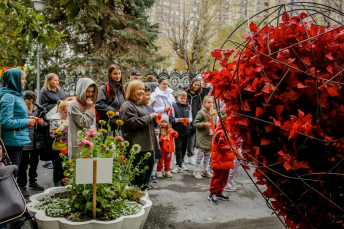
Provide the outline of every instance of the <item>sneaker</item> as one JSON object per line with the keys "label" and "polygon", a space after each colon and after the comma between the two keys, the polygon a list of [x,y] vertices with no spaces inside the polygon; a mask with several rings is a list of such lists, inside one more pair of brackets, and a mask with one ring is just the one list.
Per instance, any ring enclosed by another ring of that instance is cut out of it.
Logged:
{"label": "sneaker", "polygon": [[156,176],[151,176],[151,182],[154,183],[158,183],[157,178]]}
{"label": "sneaker", "polygon": [[150,185],[148,185],[146,189],[149,190],[153,189],[154,187]]}
{"label": "sneaker", "polygon": [[168,178],[172,178],[173,176],[171,172],[172,171],[168,171],[167,170],[166,175]]}
{"label": "sneaker", "polygon": [[182,168],[184,171],[188,171],[188,168],[183,164],[182,163]]}
{"label": "sneaker", "polygon": [[193,157],[188,157],[188,163],[194,165],[195,165],[195,158]]}
{"label": "sneaker", "polygon": [[227,184],[224,189],[224,191],[231,192],[232,192],[236,191],[237,188],[232,186],[230,183],[227,183]]}
{"label": "sneaker", "polygon": [[176,174],[177,173],[182,173],[183,172],[183,168],[182,168],[178,166],[174,168],[171,172]]}
{"label": "sneaker", "polygon": [[212,176],[212,174],[207,170],[203,170],[201,174],[201,176],[211,178]]}
{"label": "sneaker", "polygon": [[217,205],[218,204],[218,200],[217,200],[215,195],[210,195],[209,194],[208,199],[212,204]]}
{"label": "sneaker", "polygon": [[203,178],[199,170],[195,170],[193,173],[193,176],[197,179],[202,179]]}
{"label": "sneaker", "polygon": [[184,157],[184,162],[187,163],[189,163],[189,157],[187,156]]}
{"label": "sneaker", "polygon": [[157,178],[163,178],[163,173],[161,171],[157,171],[156,174]]}
{"label": "sneaker", "polygon": [[163,177],[166,176],[166,173],[163,169],[162,174]]}
{"label": "sneaker", "polygon": [[41,191],[45,190],[44,189],[44,187],[40,185],[35,182],[36,183],[30,184],[29,184],[28,188],[32,190]]}
{"label": "sneaker", "polygon": [[229,184],[233,187],[234,187],[236,191],[237,187],[237,186],[235,182],[233,181],[235,180],[228,180],[228,184]]}
{"label": "sneaker", "polygon": [[53,169],[53,165],[51,161],[48,162],[43,164],[42,167],[49,169]]}
{"label": "sneaker", "polygon": [[27,189],[26,188],[26,187],[22,188],[21,187],[21,192],[24,197],[28,197],[29,195],[29,193]]}
{"label": "sneaker", "polygon": [[229,197],[221,193],[221,194],[216,195],[216,198],[221,200],[228,201],[229,201]]}

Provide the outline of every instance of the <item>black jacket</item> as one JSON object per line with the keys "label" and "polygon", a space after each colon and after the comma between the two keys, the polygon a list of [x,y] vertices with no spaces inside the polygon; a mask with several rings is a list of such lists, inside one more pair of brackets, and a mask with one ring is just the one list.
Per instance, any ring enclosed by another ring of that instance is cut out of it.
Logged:
{"label": "black jacket", "polygon": [[193,94],[188,90],[190,89],[186,89],[187,95],[188,93],[187,100],[189,105],[191,105],[192,109],[192,117],[194,121],[196,116],[198,112],[198,111],[202,109],[202,100],[201,95],[197,94]]}
{"label": "black jacket", "polygon": [[[96,104],[95,102],[95,107],[98,113],[101,115],[100,120],[104,120],[104,121],[108,122],[108,117],[106,114],[108,111],[119,112],[120,109],[122,105],[125,101],[124,95],[122,93],[122,85],[118,83],[116,85],[116,89],[117,93],[116,98],[110,97],[106,97],[107,86],[104,84],[99,87],[98,98]],[[119,116],[115,116],[115,117],[111,119],[110,124],[112,130],[118,129],[118,125],[115,123]]]}
{"label": "black jacket", "polygon": [[[42,154],[45,149],[46,145],[46,134],[48,129],[49,131],[49,121],[46,116],[47,111],[46,111],[45,107],[41,106],[42,105],[35,104],[36,108],[36,117],[41,118],[44,120],[43,124],[41,127],[39,124],[35,125],[34,130],[34,144],[35,150],[37,150],[41,151]],[[37,130],[36,128],[37,125]]]}
{"label": "black jacket", "polygon": [[202,88],[201,98],[203,102],[205,96],[207,96],[211,90],[211,87],[207,87],[209,88]]}
{"label": "black jacket", "polygon": [[63,90],[61,88],[57,90],[57,92],[45,90],[43,88],[43,90],[40,95],[39,101],[41,106],[45,107],[46,111],[49,112],[52,108],[56,106],[58,101],[61,100],[65,100],[66,98],[66,96]]}
{"label": "black jacket", "polygon": [[[174,111],[175,115],[174,119],[181,118],[189,118],[190,110],[190,106],[187,104],[180,104],[179,102],[172,104]],[[179,136],[186,136],[190,135],[191,125],[189,122],[186,127],[185,125],[184,127],[183,123],[178,122],[176,123],[175,124],[175,120],[173,120],[172,125],[173,129],[178,132]]]}

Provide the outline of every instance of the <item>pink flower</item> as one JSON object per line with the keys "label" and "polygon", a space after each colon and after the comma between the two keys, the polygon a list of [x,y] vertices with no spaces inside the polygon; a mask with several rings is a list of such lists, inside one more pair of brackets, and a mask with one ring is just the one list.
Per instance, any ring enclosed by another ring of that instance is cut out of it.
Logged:
{"label": "pink flower", "polygon": [[94,129],[89,129],[87,133],[87,136],[91,137],[95,136],[96,133]]}
{"label": "pink flower", "polygon": [[121,141],[122,142],[125,140],[120,136],[116,136],[115,139],[117,139]]}
{"label": "pink flower", "polygon": [[79,146],[88,145],[90,149],[91,148],[92,148],[93,145],[92,144],[90,141],[83,139],[85,140],[83,140],[77,145]]}

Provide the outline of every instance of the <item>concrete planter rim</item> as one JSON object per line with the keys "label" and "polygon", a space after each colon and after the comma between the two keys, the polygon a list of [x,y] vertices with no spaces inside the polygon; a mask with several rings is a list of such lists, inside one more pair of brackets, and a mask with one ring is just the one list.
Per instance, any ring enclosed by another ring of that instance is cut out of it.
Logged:
{"label": "concrete planter rim", "polygon": [[140,199],[141,205],[142,203],[142,208],[140,212],[136,214],[127,216],[122,216],[114,220],[106,221],[94,220],[94,219],[87,221],[80,222],[76,222],[70,221],[65,218],[61,217],[52,217],[46,216],[44,210],[39,210],[35,208],[36,204],[37,204],[46,197],[48,197],[56,193],[60,193],[66,190],[66,187],[54,187],[47,189],[42,193],[34,195],[29,198],[31,202],[27,205],[30,211],[34,212],[36,220],[45,222],[54,221],[58,221],[63,224],[71,226],[78,226],[90,224],[97,224],[101,225],[114,224],[119,223],[127,218],[127,219],[141,217],[145,215],[143,225],[141,222],[141,228],[142,228],[146,220],[148,214],[152,205],[152,201],[148,197],[147,191],[145,196]]}

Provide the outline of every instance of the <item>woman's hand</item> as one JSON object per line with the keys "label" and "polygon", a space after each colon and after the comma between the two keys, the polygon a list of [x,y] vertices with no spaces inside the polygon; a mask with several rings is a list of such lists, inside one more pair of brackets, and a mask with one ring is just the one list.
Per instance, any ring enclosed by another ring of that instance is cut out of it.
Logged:
{"label": "woman's hand", "polygon": [[33,127],[35,125],[36,121],[35,119],[30,119],[32,118],[28,119],[29,126]]}
{"label": "woman's hand", "polygon": [[88,98],[86,101],[86,103],[87,109],[91,109],[93,105],[93,101],[92,100]]}
{"label": "woman's hand", "polygon": [[41,117],[38,121],[38,123],[41,127],[42,125],[43,127],[44,121]]}
{"label": "woman's hand", "polygon": [[169,111],[170,109],[170,107],[168,106],[164,108],[164,111]]}
{"label": "woman's hand", "polygon": [[205,128],[206,127],[210,127],[212,125],[209,123],[204,123]]}
{"label": "woman's hand", "polygon": [[152,113],[149,115],[153,118],[151,119],[154,119],[158,117],[158,113]]}

